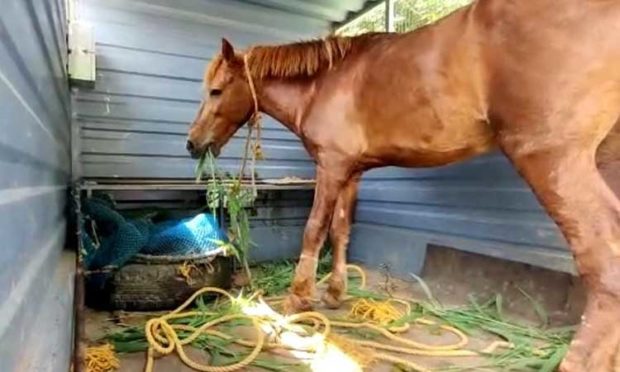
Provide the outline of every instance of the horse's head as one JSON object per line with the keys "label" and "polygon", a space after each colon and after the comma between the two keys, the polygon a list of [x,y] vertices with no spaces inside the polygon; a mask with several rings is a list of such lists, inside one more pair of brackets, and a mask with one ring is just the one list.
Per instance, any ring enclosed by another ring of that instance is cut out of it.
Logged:
{"label": "horse's head", "polygon": [[196,117],[189,130],[187,145],[187,149],[194,158],[199,157],[208,150],[215,156],[219,155],[221,149],[244,123],[248,121],[254,109],[253,99],[245,73],[243,58],[236,54],[232,46],[227,40],[223,39],[221,53],[216,56],[208,66],[204,79],[205,93]]}

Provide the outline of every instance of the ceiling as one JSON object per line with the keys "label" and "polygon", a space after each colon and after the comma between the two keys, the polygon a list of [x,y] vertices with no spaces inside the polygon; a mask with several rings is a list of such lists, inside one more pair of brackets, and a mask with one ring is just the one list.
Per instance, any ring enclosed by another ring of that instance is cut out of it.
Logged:
{"label": "ceiling", "polygon": [[376,4],[381,1],[373,0],[239,0],[245,3],[249,3],[263,7],[294,14],[300,15],[335,24],[341,23],[372,5]]}

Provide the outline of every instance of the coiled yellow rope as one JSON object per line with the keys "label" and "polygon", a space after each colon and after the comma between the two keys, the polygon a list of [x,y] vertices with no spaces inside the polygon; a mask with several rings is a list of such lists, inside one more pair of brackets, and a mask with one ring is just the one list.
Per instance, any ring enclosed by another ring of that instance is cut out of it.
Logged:
{"label": "coiled yellow rope", "polygon": [[[364,359],[360,364],[365,364],[379,360],[403,365],[417,371],[428,372],[429,370],[410,361],[386,352],[420,356],[477,356],[503,345],[492,345],[482,352],[462,349],[468,342],[467,336],[455,327],[440,325],[431,320],[419,318],[411,322],[415,324],[436,326],[455,335],[458,340],[452,344],[440,345],[430,345],[400,337],[396,333],[404,332],[409,328],[409,324],[399,327],[389,327],[390,323],[412,313],[410,302],[402,299],[392,299],[382,302],[360,299],[352,306],[349,317],[353,321],[331,320],[319,312],[306,312],[286,317],[273,312],[274,315],[248,315],[240,313],[228,314],[197,327],[170,323],[173,319],[216,314],[197,311],[184,311],[197,297],[207,293],[220,294],[232,302],[236,299],[228,292],[218,288],[207,287],[197,291],[184,303],[175,310],[161,317],[150,319],[145,326],[146,337],[149,344],[145,372],[152,372],[155,355],[167,355],[176,351],[179,357],[185,364],[198,371],[215,372],[230,372],[243,369],[253,362],[263,350],[279,348],[300,350],[317,353],[320,345],[298,347],[286,344],[277,339],[266,339],[264,327],[275,329],[277,333],[284,331],[294,332],[303,337],[313,336],[295,324],[310,324],[323,344],[331,342],[342,348],[345,352],[348,350]],[[201,364],[188,357],[183,347],[192,343],[200,334],[208,334],[254,349],[242,361],[224,366],[217,366]],[[247,319],[251,321],[256,331],[256,340],[251,340],[239,338],[212,328],[218,325],[236,319]],[[360,340],[330,333],[332,328],[367,329],[377,332],[395,344],[389,344],[366,340]],[[263,300],[258,292],[248,300],[258,304],[277,303],[282,297],[274,297]],[[366,278],[363,268],[353,265],[348,265],[347,269],[358,272],[361,279],[360,288],[365,288]],[[177,331],[190,334],[181,340]],[[394,304],[402,305],[404,312],[395,308]],[[319,284],[325,283],[329,275],[321,280]]]}
{"label": "coiled yellow rope", "polygon": [[[180,340],[174,327],[170,325],[169,320],[197,315],[205,316],[203,312],[192,311],[188,312],[181,312],[188,306],[199,296],[209,292],[216,293],[226,296],[229,300],[235,300],[228,292],[219,288],[211,287],[207,287],[201,289],[196,292],[184,303],[175,310],[170,313],[158,318],[149,319],[145,326],[145,333],[149,346],[147,353],[147,363],[145,369],[147,371],[152,371],[155,352],[164,355],[169,354],[176,350],[179,357],[185,364],[199,371],[212,372],[228,372],[240,369],[250,364],[258,355],[261,352],[265,336],[259,326],[258,319],[241,314],[236,314],[226,315],[207,323],[196,329],[187,338]],[[184,352],[183,346],[191,343],[202,333],[206,330],[216,325],[231,320],[240,318],[247,318],[251,320],[256,330],[257,338],[253,351],[243,360],[230,366],[220,367],[204,365],[194,361]]]}
{"label": "coiled yellow rope", "polygon": [[113,346],[109,344],[105,344],[101,345],[88,347],[86,351],[86,368],[88,372],[108,372],[113,371],[119,368],[120,363],[115,354]]}

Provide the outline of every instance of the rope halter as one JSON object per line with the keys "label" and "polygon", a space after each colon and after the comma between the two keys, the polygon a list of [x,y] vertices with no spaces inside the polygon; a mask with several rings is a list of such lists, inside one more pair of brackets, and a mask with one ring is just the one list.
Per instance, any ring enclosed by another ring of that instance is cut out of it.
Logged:
{"label": "rope halter", "polygon": [[254,141],[252,145],[251,154],[251,158],[252,164],[251,175],[252,189],[255,197],[256,196],[255,177],[254,171],[256,159],[262,160],[264,157],[260,143],[261,131],[260,114],[256,89],[249,66],[249,58],[251,53],[251,49],[243,56],[244,68],[253,102],[254,110],[248,121],[248,133],[245,144],[244,156],[243,157],[239,174],[239,180],[241,180],[244,174],[248,155],[250,152],[250,145],[252,134],[252,129],[256,127],[256,133]]}
{"label": "rope halter", "polygon": [[251,49],[243,56],[245,74],[247,78],[250,91],[252,96],[254,107],[254,111],[248,122],[252,126],[259,124],[260,116],[258,101],[257,95],[254,83],[249,66],[249,58],[251,53]]}

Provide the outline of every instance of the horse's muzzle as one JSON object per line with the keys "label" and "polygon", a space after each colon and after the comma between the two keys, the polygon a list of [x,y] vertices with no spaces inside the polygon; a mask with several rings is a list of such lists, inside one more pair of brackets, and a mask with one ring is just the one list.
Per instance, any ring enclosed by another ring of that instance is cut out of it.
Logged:
{"label": "horse's muzzle", "polygon": [[200,151],[199,151],[191,140],[188,140],[186,144],[186,150],[188,151],[192,158],[196,159],[200,157],[202,155]]}
{"label": "horse's muzzle", "polygon": [[186,144],[186,149],[190,154],[192,158],[197,159],[202,157],[205,153],[209,152],[215,157],[219,156],[220,152],[220,147],[215,145],[213,142],[208,143],[198,148],[191,140],[188,140]]}

